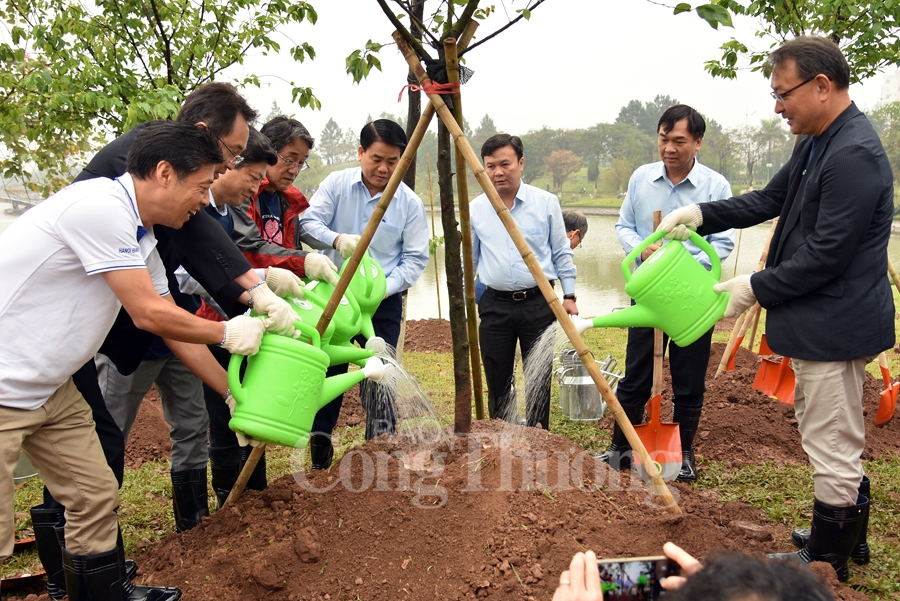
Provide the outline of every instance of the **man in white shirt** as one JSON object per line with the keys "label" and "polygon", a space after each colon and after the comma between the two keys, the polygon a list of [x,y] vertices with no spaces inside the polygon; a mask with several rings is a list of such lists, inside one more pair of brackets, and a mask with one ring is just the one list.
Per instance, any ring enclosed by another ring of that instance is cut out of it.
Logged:
{"label": "man in white shirt", "polygon": [[[471,222],[474,268],[487,288],[480,300],[478,309],[480,318],[479,336],[488,388],[488,405],[491,418],[518,421],[514,395],[511,391],[516,345],[520,343],[526,372],[533,369],[531,352],[539,337],[555,320],[555,316],[538,288],[535,280],[486,195],[482,194],[471,202]],[[516,136],[497,134],[484,142],[481,150],[486,172],[524,237],[547,278],[553,283],[559,278],[563,292],[563,306],[568,314],[577,314],[575,287],[576,269],[573,262],[572,243],[567,235],[559,202],[556,196],[521,182],[525,159],[522,141]],[[548,361],[532,373],[540,373],[533,380],[547,385],[528,386],[526,422],[530,427],[539,424],[546,430],[549,426],[549,380],[552,362]]]}
{"label": "man in white shirt", "polygon": [[138,135],[128,159],[128,173],[113,180],[101,178],[69,186],[19,218],[0,237],[0,335],[4,341],[0,352],[0,505],[7,514],[0,522],[0,561],[12,554],[14,535],[12,474],[21,448],[53,494],[66,508],[66,548],[63,552],[66,587],[70,600],[105,599],[121,586],[123,598],[174,601],[181,596],[177,589],[134,586],[125,576],[124,556],[115,511],[118,504],[117,482],[103,454],[91,417],[91,411],[69,376],[95,354],[123,306],[138,326],[173,341],[197,344],[216,343],[243,355],[257,352],[264,330],[263,321],[241,316],[223,324],[200,319],[177,307],[168,295],[164,269],[155,248],[154,224],[178,228],[207,204],[216,165],[224,161],[216,139],[204,128],[177,122],[160,122],[147,125]]}
{"label": "man in white shirt", "polygon": [[[366,125],[361,132],[358,153],[360,167],[332,173],[321,184],[300,222],[299,239],[313,248],[320,249],[338,266],[353,253],[360,237],[402,155],[407,143],[405,132],[396,122],[380,119]],[[411,189],[401,182],[368,248],[369,255],[384,269],[387,281],[386,296],[373,317],[374,333],[395,348],[399,338],[402,310],[402,293],[413,285],[422,274],[429,258],[429,233],[423,203]],[[310,447],[313,469],[326,469],[331,465],[332,447],[329,436],[337,422],[343,397],[341,396],[319,411],[313,425]],[[361,401],[367,414],[365,436],[367,440],[386,432],[393,434],[396,418],[392,400],[376,402],[375,384],[364,381],[361,385]],[[347,365],[329,369],[329,374],[346,372]]]}

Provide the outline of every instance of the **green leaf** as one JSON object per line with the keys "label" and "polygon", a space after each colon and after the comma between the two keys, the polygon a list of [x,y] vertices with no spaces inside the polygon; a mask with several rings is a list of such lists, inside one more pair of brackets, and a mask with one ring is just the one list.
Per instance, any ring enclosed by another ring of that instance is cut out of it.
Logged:
{"label": "green leaf", "polygon": [[692,10],[691,5],[686,3],[679,3],[674,9],[674,14],[677,15],[684,12],[688,12]]}

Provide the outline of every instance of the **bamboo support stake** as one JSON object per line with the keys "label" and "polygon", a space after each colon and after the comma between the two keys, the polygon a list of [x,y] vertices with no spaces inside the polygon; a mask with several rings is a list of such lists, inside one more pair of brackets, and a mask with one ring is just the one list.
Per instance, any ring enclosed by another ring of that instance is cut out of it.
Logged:
{"label": "bamboo support stake", "polygon": [[[548,280],[514,220],[487,176],[483,166],[447,107],[439,95],[429,93],[428,97],[451,134],[454,141],[462,151],[465,158],[509,234],[555,316],[575,348],[592,379],[610,408],[612,414],[623,431],[632,449],[638,456],[667,511],[678,514],[683,513],[668,488],[633,427],[571,320],[564,310]],[[425,72],[416,56],[399,32],[394,32],[393,37],[405,59],[422,86],[431,86],[432,82]]]}
{"label": "bamboo support stake", "polygon": [[735,321],[735,323],[718,366],[714,378],[717,378],[725,369],[733,349],[739,336],[739,332],[743,326],[747,316],[747,312],[740,314]]}
{"label": "bamboo support stake", "polygon": [[[663,331],[654,327],[653,371],[651,397],[652,398],[662,394],[663,374],[663,357],[664,353],[663,340]],[[662,217],[662,211],[653,211],[653,232],[659,227]]]}
{"label": "bamboo support stake", "polygon": [[888,271],[894,285],[900,294],[900,278],[894,268],[889,258],[888,260]]}
{"label": "bamboo support stake", "polygon": [[[394,172],[388,182],[361,236],[357,246],[335,288],[316,327],[321,335],[327,328],[340,301],[357,269],[363,255],[368,247],[381,220],[412,161],[435,113],[434,108],[430,102],[426,107],[402,155]],[[242,494],[251,475],[263,454],[267,444],[263,443],[253,449],[227,499],[225,504],[236,501]]]}
{"label": "bamboo support stake", "polygon": [[[436,233],[434,215],[434,199],[430,166],[430,154],[426,153],[426,157],[429,197],[430,197],[431,213],[432,239],[436,238]],[[436,246],[435,245],[434,259],[436,294],[438,308],[439,324],[442,320],[441,313],[440,292],[439,271],[438,271]]]}
{"label": "bamboo support stake", "polygon": [[748,350],[753,351],[758,326],[762,312],[762,308],[760,308],[755,314],[752,328],[748,346]]}
{"label": "bamboo support stake", "polygon": [[733,276],[731,277],[736,277],[736,273],[738,268],[738,262],[741,245],[742,237],[742,229],[739,229],[739,233],[738,240],[735,251]]}
{"label": "bamboo support stake", "polygon": [[[457,183],[459,214],[462,242],[466,314],[468,331],[470,358],[476,418],[484,420],[483,387],[478,328],[476,316],[475,285],[472,239],[471,232],[466,163],[460,148],[455,145],[455,164]],[[456,39],[449,38],[444,41],[445,57],[449,83],[460,83]],[[464,123],[460,93],[452,94],[454,108],[453,115],[461,129]]]}

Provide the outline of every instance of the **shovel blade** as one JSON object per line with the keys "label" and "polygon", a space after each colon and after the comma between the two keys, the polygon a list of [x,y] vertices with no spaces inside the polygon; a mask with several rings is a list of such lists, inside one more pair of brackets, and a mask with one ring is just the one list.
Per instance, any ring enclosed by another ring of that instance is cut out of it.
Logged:
{"label": "shovel blade", "polygon": [[789,358],[783,357],[781,363],[766,358],[762,358],[760,367],[754,382],[752,388],[787,404],[793,404],[795,380],[794,373],[791,367]]}
{"label": "shovel blade", "polygon": [[898,389],[900,389],[900,382],[881,392],[881,399],[875,421],[876,426],[883,426],[891,421],[895,410],[898,396]]}
{"label": "shovel blade", "polygon": [[[651,460],[655,462],[664,481],[671,481],[676,478],[681,468],[682,458],[679,424],[675,423],[662,423],[659,419],[659,405],[662,398],[657,394],[651,401],[650,421],[646,424],[635,426],[635,430],[644,445]],[[642,465],[638,465],[638,472],[645,481],[650,481],[649,475]]]}
{"label": "shovel blade", "polygon": [[730,355],[724,371],[733,371],[735,368],[735,359],[739,348],[740,348],[744,338],[745,337],[741,336],[737,338],[737,339]]}
{"label": "shovel blade", "polygon": [[760,341],[760,346],[758,354],[761,356],[764,355],[770,355],[774,354],[767,343],[766,334],[762,333]]}

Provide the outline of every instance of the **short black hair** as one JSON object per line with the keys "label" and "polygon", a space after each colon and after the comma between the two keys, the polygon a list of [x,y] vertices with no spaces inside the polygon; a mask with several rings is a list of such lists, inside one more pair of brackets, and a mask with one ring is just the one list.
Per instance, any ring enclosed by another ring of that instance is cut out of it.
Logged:
{"label": "short black hair", "polygon": [[220,164],[225,161],[216,137],[207,129],[190,123],[175,121],[154,121],[144,125],[136,137],[127,156],[127,172],[137,179],[144,180],[151,176],[160,162],[165,161],[171,164],[180,181],[205,165]]}
{"label": "short black hair", "polygon": [[732,552],[725,552],[711,559],[706,566],[688,579],[684,585],[665,596],[672,601],[825,601],[833,601],[834,597],[829,588],[808,568],[783,560],[764,560]]}
{"label": "short black hair", "polygon": [[705,133],[706,125],[705,121],[701,114],[690,106],[682,104],[678,104],[667,109],[660,118],[657,127],[657,132],[661,131],[665,134],[672,130],[676,123],[683,119],[687,119],[688,131],[697,140],[702,139]]}
{"label": "short black hair", "polygon": [[204,122],[214,136],[221,138],[231,133],[235,120],[239,114],[243,116],[249,125],[258,117],[257,113],[238,92],[232,84],[214,82],[199,87],[186,97],[176,120],[193,124]]}
{"label": "short black hair", "polygon": [[588,222],[584,214],[577,210],[571,209],[567,209],[562,211],[563,218],[566,232],[577,230],[579,230],[581,239],[583,240],[587,233],[588,227]]}
{"label": "short black hair", "polygon": [[240,169],[248,165],[264,162],[269,165],[275,165],[278,160],[278,154],[267,137],[254,128],[250,127],[247,147],[240,153],[243,160],[236,168]]}
{"label": "short black hair", "polygon": [[361,131],[360,136],[360,145],[365,152],[372,144],[379,141],[388,145],[399,147],[401,151],[404,151],[408,143],[406,134],[402,127],[394,121],[387,119],[378,119],[365,125]]}
{"label": "short black hair", "polygon": [[524,147],[521,139],[517,136],[501,133],[492,136],[485,141],[481,148],[481,155],[482,159],[493,154],[497,150],[506,146],[511,146],[514,150],[518,159],[522,159],[524,155]]}
{"label": "short black hair", "polygon": [[262,134],[268,138],[276,152],[280,152],[282,149],[300,139],[306,142],[311,150],[314,146],[315,142],[307,129],[303,124],[296,120],[284,115],[279,115],[266,122],[260,130]]}
{"label": "short black hair", "polygon": [[764,65],[764,73],[768,76],[786,61],[794,59],[798,75],[803,80],[811,79],[819,74],[825,74],[840,90],[848,88],[850,81],[850,71],[849,66],[838,45],[828,38],[813,36],[798,36],[784,44],[769,54]]}

